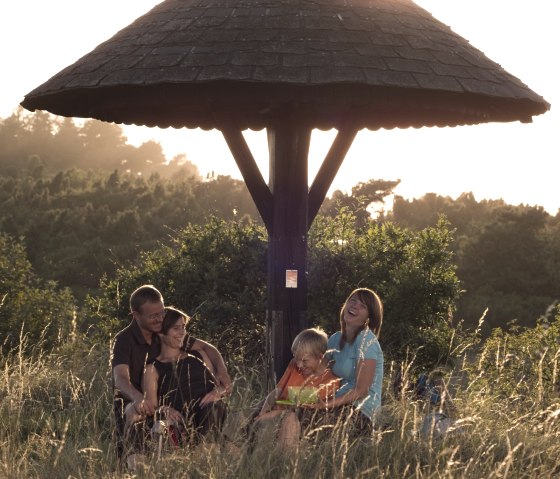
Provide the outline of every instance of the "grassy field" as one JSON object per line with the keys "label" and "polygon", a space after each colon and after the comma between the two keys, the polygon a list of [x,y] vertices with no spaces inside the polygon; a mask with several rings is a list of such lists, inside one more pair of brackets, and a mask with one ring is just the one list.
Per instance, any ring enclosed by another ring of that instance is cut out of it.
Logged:
{"label": "grassy field", "polygon": [[384,404],[378,428],[371,437],[349,438],[344,430],[334,430],[318,439],[304,438],[295,454],[282,454],[276,451],[274,437],[262,439],[250,453],[240,431],[249,410],[263,396],[264,388],[254,370],[232,370],[235,381],[226,428],[233,442],[239,449],[210,446],[175,451],[158,460],[154,454],[146,468],[133,475],[118,467],[113,450],[109,356],[109,345],[87,347],[78,338],[56,352],[47,353],[22,341],[18,350],[0,352],[2,379],[0,389],[0,478],[115,478],[119,477],[176,478],[343,478],[376,477],[399,478],[535,478],[560,477],[560,401],[557,391],[557,363],[560,349],[547,346],[535,351],[506,337],[498,337],[479,347],[478,352],[462,350],[463,358],[444,377],[454,397],[453,423],[447,432],[422,434],[421,429],[429,407],[426,400],[413,400],[407,394],[397,398],[390,392],[391,364],[387,366]]}

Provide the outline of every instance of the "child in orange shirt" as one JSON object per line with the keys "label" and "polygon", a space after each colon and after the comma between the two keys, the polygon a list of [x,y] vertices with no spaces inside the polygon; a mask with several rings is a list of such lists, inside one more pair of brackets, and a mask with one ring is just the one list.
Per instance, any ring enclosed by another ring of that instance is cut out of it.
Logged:
{"label": "child in orange shirt", "polygon": [[294,340],[292,346],[292,352],[294,357],[290,362],[285,372],[273,391],[267,397],[259,414],[256,418],[257,422],[267,421],[283,414],[279,428],[279,445],[289,447],[295,445],[301,433],[302,416],[315,415],[318,411],[306,407],[302,397],[302,403],[286,406],[276,402],[289,400],[289,388],[296,387],[296,395],[304,388],[316,388],[316,397],[325,402],[328,398],[333,397],[341,382],[322,361],[327,348],[328,337],[321,328],[310,328],[299,333]]}

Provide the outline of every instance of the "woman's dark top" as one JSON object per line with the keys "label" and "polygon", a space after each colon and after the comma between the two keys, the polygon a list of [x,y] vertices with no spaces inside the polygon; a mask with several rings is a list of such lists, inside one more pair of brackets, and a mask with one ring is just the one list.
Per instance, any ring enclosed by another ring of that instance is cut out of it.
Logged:
{"label": "woman's dark top", "polygon": [[188,414],[188,411],[193,409],[206,394],[214,389],[215,385],[214,379],[212,373],[206,366],[199,352],[191,350],[185,358],[181,359],[177,362],[161,362],[156,359],[153,364],[158,372],[158,393],[160,400],[160,404],[172,407],[178,411]]}

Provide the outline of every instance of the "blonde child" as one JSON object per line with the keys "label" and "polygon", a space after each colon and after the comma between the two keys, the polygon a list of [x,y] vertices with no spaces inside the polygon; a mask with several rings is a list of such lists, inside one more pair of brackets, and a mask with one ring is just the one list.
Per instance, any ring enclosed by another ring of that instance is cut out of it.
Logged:
{"label": "blonde child", "polygon": [[299,389],[312,387],[316,389],[318,399],[324,402],[329,398],[333,397],[341,382],[323,362],[323,357],[327,350],[327,342],[328,338],[325,332],[319,328],[310,328],[299,333],[294,340],[292,346],[293,358],[290,362],[285,372],[273,391],[266,398],[260,412],[256,418],[257,423],[263,423],[282,415],[280,423],[278,441],[281,447],[290,447],[296,445],[301,433],[301,422],[312,422],[311,415],[317,414],[316,409],[312,409],[303,404],[297,404],[297,407],[278,404],[277,401],[286,401],[289,397],[288,392],[290,387],[295,387]]}

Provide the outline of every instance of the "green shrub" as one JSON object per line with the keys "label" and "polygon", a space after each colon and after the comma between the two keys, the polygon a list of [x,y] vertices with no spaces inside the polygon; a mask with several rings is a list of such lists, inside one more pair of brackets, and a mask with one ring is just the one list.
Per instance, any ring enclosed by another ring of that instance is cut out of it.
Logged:
{"label": "green shrub", "polygon": [[76,308],[74,299],[69,289],[60,289],[54,281],[45,281],[38,277],[34,272],[30,263],[27,258],[24,246],[20,243],[6,234],[0,233],[0,336],[2,340],[3,347],[9,350],[19,344],[21,334],[26,335],[30,344],[42,342],[44,347],[50,348],[59,342],[60,338],[65,338],[75,325]]}

